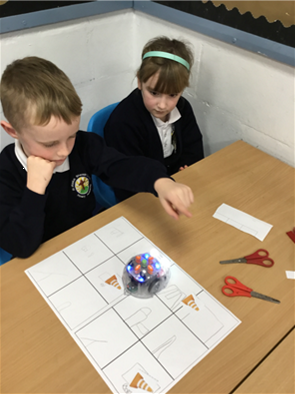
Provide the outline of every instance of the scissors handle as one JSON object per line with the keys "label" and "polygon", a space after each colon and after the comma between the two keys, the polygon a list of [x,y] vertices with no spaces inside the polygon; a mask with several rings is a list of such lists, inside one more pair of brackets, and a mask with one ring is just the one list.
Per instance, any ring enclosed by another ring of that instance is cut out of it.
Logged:
{"label": "scissors handle", "polygon": [[[225,281],[226,285],[222,287],[222,290],[223,294],[229,297],[241,296],[250,297],[254,297],[275,303],[280,303],[280,301],[271,297],[255,292],[251,289],[244,285],[240,282],[234,277],[230,276],[226,276]],[[230,282],[233,281],[234,283]]]}
{"label": "scissors handle", "polygon": [[247,256],[244,257],[247,259],[261,259],[269,256],[269,252],[267,250],[263,249],[258,249],[257,251],[252,254],[251,254]]}
{"label": "scissors handle", "polygon": [[251,297],[252,295],[251,296],[252,289],[251,289],[244,285],[234,277],[230,276],[226,276],[225,281],[226,285],[222,287],[222,291],[224,295],[231,297],[238,296],[242,296]]}
{"label": "scissors handle", "polygon": [[269,255],[268,251],[264,249],[259,249],[251,255],[245,256],[246,262],[248,264],[254,264],[262,266],[268,268],[272,267],[274,264],[274,260],[268,257]]}
{"label": "scissors handle", "polygon": [[234,287],[225,285],[225,286],[222,287],[222,290],[223,294],[229,297],[241,296],[252,297],[251,293],[249,292],[245,292],[238,290],[235,288]]}

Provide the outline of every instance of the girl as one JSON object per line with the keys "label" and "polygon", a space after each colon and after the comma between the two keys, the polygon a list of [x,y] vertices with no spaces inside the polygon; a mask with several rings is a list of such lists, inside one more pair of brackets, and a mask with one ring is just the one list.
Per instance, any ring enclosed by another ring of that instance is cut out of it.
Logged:
{"label": "girl", "polygon": [[[144,156],[158,160],[166,166],[168,175],[171,175],[204,158],[202,135],[200,131],[190,104],[182,95],[183,91],[189,84],[190,71],[193,63],[193,55],[188,46],[183,42],[165,37],[158,37],[149,41],[145,46],[142,52],[142,63],[137,73],[138,88],[122,101],[118,105],[112,113],[104,129],[106,143],[129,156]],[[127,191],[115,190],[115,194],[120,201],[131,196]]]}

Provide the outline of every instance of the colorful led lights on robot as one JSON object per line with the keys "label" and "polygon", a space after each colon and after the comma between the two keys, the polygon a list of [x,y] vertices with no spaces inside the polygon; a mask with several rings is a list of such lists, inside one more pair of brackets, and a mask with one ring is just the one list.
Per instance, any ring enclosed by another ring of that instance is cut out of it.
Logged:
{"label": "colorful led lights on robot", "polygon": [[153,266],[149,264],[147,268],[148,273],[151,274],[152,274],[154,270],[153,271]]}
{"label": "colorful led lights on robot", "polygon": [[146,270],[144,274],[143,275],[142,269],[147,270],[150,275],[152,275],[154,270],[160,270],[161,266],[157,260],[155,261],[154,257],[153,257],[148,253],[146,253],[142,255],[137,255],[135,259],[136,261],[136,265],[135,267],[133,263],[129,264],[128,264],[126,268],[128,272],[132,272],[133,271],[137,274],[139,274],[138,277],[139,282],[144,282],[146,279],[146,274],[145,276]]}

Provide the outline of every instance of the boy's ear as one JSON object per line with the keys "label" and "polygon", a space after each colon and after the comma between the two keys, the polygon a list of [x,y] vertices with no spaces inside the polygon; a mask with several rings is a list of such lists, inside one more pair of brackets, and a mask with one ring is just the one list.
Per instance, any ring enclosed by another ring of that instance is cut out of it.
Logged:
{"label": "boy's ear", "polygon": [[138,88],[140,91],[142,89],[142,85],[139,79],[140,78],[137,78]]}
{"label": "boy's ear", "polygon": [[4,130],[12,137],[18,139],[18,137],[17,133],[13,127],[12,128],[11,124],[5,121],[1,121],[0,123]]}

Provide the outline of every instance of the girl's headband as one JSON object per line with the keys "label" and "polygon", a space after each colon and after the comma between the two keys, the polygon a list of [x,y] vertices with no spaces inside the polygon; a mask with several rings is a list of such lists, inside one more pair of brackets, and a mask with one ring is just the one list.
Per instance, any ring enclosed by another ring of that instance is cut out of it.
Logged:
{"label": "girl's headband", "polygon": [[186,67],[188,71],[190,70],[190,66],[188,62],[182,58],[176,55],[170,53],[159,51],[149,51],[151,52],[147,52],[143,57],[143,61],[145,58],[152,57],[159,57],[168,59],[173,60],[181,64]]}

